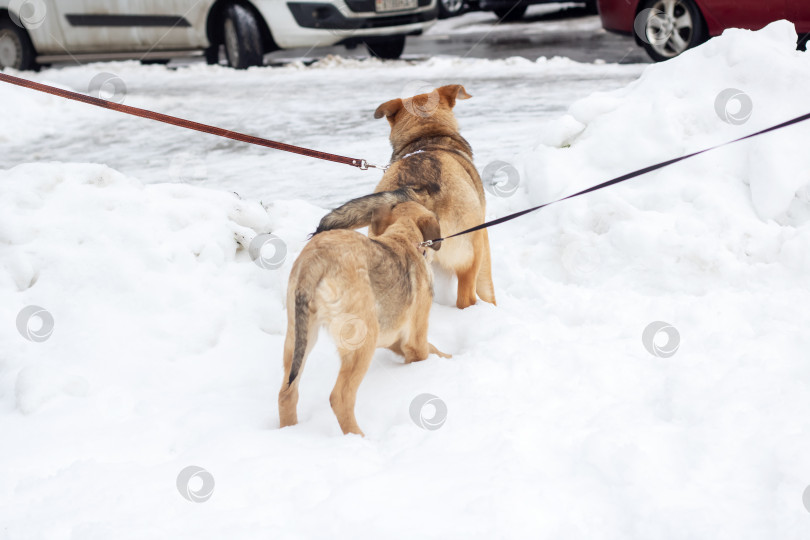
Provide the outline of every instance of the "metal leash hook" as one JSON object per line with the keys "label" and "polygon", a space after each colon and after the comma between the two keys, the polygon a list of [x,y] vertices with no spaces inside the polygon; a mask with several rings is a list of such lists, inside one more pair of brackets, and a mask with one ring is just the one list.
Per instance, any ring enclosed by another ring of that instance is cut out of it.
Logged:
{"label": "metal leash hook", "polygon": [[374,164],[369,163],[367,160],[363,159],[360,162],[359,168],[364,171],[369,169],[370,168],[374,168],[379,169],[385,171],[390,167],[388,166],[382,166]]}

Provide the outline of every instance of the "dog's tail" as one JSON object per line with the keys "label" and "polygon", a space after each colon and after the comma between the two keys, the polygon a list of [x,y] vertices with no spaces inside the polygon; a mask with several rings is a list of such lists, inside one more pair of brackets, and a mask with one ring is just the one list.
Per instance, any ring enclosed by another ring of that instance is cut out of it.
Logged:
{"label": "dog's tail", "polygon": [[315,260],[301,266],[302,270],[298,276],[293,295],[292,318],[294,342],[292,362],[288,382],[288,386],[292,384],[298,376],[306,356],[309,341],[312,337],[310,333],[314,327],[313,319],[316,315],[313,303],[316,289],[326,273],[326,267],[319,261]]}
{"label": "dog's tail", "polygon": [[306,353],[309,336],[308,335],[310,327],[310,298],[309,293],[305,290],[300,288],[295,291],[294,320],[294,350],[292,363],[287,386],[291,385],[298,375]]}
{"label": "dog's tail", "polygon": [[354,199],[333,210],[321,219],[317,229],[312,236],[325,231],[335,229],[355,229],[367,226],[371,223],[372,215],[375,209],[386,205],[391,206],[404,202],[416,200],[416,195],[413,189],[409,187],[404,187],[396,190],[376,193]]}

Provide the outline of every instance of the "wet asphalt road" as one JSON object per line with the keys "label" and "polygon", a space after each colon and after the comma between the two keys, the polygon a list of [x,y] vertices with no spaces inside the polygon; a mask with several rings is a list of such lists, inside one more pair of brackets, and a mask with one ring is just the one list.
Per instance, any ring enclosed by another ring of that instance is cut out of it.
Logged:
{"label": "wet asphalt road", "polygon": [[[478,26],[490,26],[492,30],[470,33],[458,33],[438,37],[434,31],[419,38],[411,39],[406,50],[406,54],[444,54],[491,59],[521,56],[532,60],[542,56],[550,57],[561,56],[582,62],[592,62],[599,59],[609,63],[646,63],[650,61],[643,49],[630,37],[613,34],[602,30],[598,16],[588,14],[583,7],[568,7],[545,13],[534,12],[542,6],[535,6],[520,23],[500,22],[493,13],[471,13],[466,16],[489,17]],[[537,31],[519,32],[510,32],[512,26],[518,26],[522,29],[528,26],[536,27]],[[591,24],[597,28],[584,30],[579,27]]]}
{"label": "wet asphalt road", "polygon": [[[440,21],[424,35],[408,38],[403,57],[413,59],[426,58],[437,55],[444,55],[473,58],[499,59],[519,56],[534,60],[540,57],[562,56],[581,62],[593,62],[599,60],[609,63],[649,63],[650,59],[630,36],[617,35],[603,30],[598,16],[590,14],[583,8],[573,3],[531,6],[521,22],[501,22],[493,13],[471,12],[455,18]],[[277,52],[268,56],[270,62],[319,57],[329,54],[352,57],[363,57],[368,55],[363,46],[348,50],[343,46],[310,50],[297,49]]]}

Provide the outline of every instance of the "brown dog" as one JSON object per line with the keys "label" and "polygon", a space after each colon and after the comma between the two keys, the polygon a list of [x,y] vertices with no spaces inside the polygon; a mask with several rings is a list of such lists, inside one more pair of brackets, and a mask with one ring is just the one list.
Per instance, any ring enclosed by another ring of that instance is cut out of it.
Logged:
{"label": "brown dog", "polygon": [[284,378],[278,401],[281,427],[296,425],[299,377],[321,326],[326,326],[337,344],[341,359],[339,375],[330,397],[330,403],[344,433],[363,434],[356,421],[354,409],[357,390],[370,364],[375,348],[386,347],[405,357],[406,362],[425,360],[430,352],[449,358],[427,341],[429,311],[432,303],[432,276],[427,260],[429,252],[418,243],[439,236],[440,230],[436,215],[414,201],[392,207],[379,207],[374,213],[368,237],[354,231],[338,230],[316,234],[303,250],[293,266],[289,282],[287,297],[288,324],[283,354]]}
{"label": "brown dog", "polygon": [[[345,228],[358,228],[368,225],[376,208],[410,200],[418,201],[436,214],[445,232],[456,233],[484,222],[486,202],[482,182],[472,160],[472,150],[469,144],[458,132],[458,125],[452,110],[457,100],[471,97],[461,85],[449,85],[412,98],[391,100],[379,106],[375,113],[375,118],[387,117],[391,127],[390,139],[393,149],[391,164],[372,195],[355,199],[334,210],[322,219],[317,231]],[[488,235],[485,229],[447,240],[441,252],[436,254],[436,262],[442,267],[455,273],[458,279],[457,306],[463,309],[475,303],[477,294],[485,302],[496,303],[492,278]]]}

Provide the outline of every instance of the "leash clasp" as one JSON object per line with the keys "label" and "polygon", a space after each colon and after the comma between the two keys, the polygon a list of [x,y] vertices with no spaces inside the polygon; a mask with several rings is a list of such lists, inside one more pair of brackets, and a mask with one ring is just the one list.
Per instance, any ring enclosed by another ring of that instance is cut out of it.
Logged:
{"label": "leash clasp", "polygon": [[433,245],[434,244],[434,240],[427,240],[422,242],[418,245],[421,247],[429,247]]}
{"label": "leash clasp", "polygon": [[379,169],[384,171],[388,169],[390,167],[388,166],[382,166],[370,163],[367,160],[364,159],[360,160],[360,164],[357,166],[362,170],[367,170],[370,168],[374,168]]}

